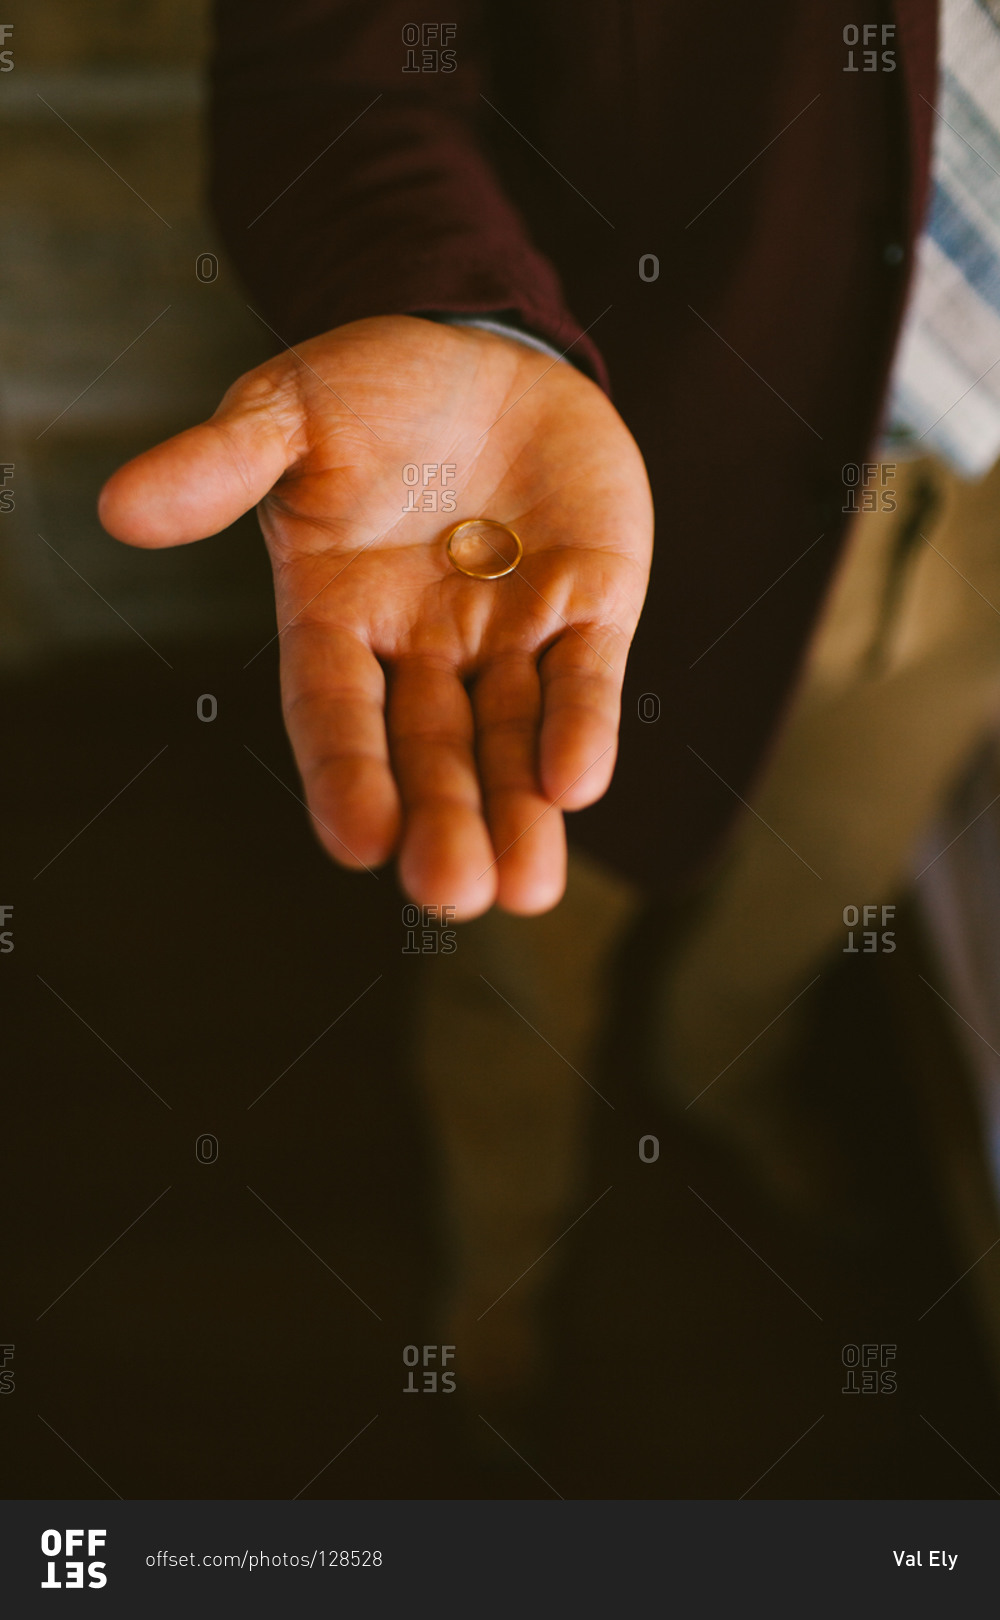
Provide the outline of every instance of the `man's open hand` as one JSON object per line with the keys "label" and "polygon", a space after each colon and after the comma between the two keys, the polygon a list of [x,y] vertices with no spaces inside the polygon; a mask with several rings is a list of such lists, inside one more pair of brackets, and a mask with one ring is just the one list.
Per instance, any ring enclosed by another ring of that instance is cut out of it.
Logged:
{"label": "man's open hand", "polygon": [[[102,493],[99,513],[110,534],[139,547],[172,546],[213,535],[256,504],[272,563],[280,640],[284,715],[317,834],[331,856],[348,867],[380,865],[398,851],[401,882],[415,901],[474,916],[495,902],[516,913],[542,912],[560,899],[566,875],[562,811],[584,807],[604,793],[613,771],[624,665],[644,597],[651,555],[652,506],[641,454],[607,397],[575,368],[503,337],[403,316],[361,320],[305,342],[237,380],[210,421],[157,446],[115,472]],[[489,583],[460,575],[447,558],[443,536],[453,524],[472,517],[491,517],[516,529],[525,549],[518,569]],[[432,474],[427,487],[457,493],[453,511],[424,511],[422,480],[410,496],[403,469],[453,466],[446,484]]]}

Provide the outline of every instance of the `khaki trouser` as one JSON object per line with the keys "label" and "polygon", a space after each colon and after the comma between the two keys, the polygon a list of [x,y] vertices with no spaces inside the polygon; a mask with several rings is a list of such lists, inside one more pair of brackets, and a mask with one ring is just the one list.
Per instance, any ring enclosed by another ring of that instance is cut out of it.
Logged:
{"label": "khaki trouser", "polygon": [[[930,460],[897,464],[891,479],[896,507],[859,516],[811,646],[798,690],[764,774],[750,795],[755,813],[743,817],[710,900],[688,941],[662,1005],[665,1038],[680,1057],[686,1101],[700,1092],[721,1123],[729,1100],[767,1064],[790,1027],[783,1009],[805,989],[824,954],[846,934],[845,909],[872,906],[891,904],[909,885],[915,847],[954,789],[975,751],[1000,727],[1000,469],[979,485],[959,481]],[[712,1081],[730,1062],[735,1072],[727,1086]],[[772,1036],[760,1034],[775,1019]]]}
{"label": "khaki trouser", "polygon": [[572,856],[566,896],[557,909],[527,920],[495,911],[458,928],[455,954],[428,957],[416,1034],[418,1075],[436,1141],[442,1211],[450,1244],[450,1276],[440,1324],[445,1343],[454,1343],[463,1388],[490,1396],[517,1396],[542,1373],[538,1314],[541,1295],[559,1258],[558,1238],[584,1211],[584,1123],[589,1099],[603,1109],[593,1061],[607,1007],[612,953],[639,905],[632,888],[587,860]]}
{"label": "khaki trouser", "polygon": [[[692,1122],[724,1135],[790,1198],[806,1191],[807,1170],[794,1162],[795,1140],[783,1141],[769,1089],[781,1052],[809,1010],[808,988],[825,956],[846,933],[846,907],[890,906],[911,883],[913,851],[981,745],[1000,728],[1000,468],[978,484],[963,483],[930,459],[899,463],[871,486],[879,508],[856,519],[783,727],[696,921],[675,955],[657,1007],[664,1087],[674,1105],[691,1108]],[[508,1314],[483,1317],[479,1333],[491,1333],[500,1379],[531,1336],[532,1310],[548,1263],[531,1264],[578,1213],[580,1114],[592,1045],[605,1009],[608,959],[640,903],[635,891],[588,864],[574,865],[566,902],[547,919],[514,919],[493,913],[460,931],[460,950],[431,973],[420,1048],[427,1092],[442,1147],[442,1178],[458,1256],[452,1310],[468,1321],[527,1266],[533,1269],[506,1295]],[[961,1235],[975,1260],[992,1205],[979,1199],[979,1219]],[[511,1343],[503,1343],[502,1323],[513,1323]]]}

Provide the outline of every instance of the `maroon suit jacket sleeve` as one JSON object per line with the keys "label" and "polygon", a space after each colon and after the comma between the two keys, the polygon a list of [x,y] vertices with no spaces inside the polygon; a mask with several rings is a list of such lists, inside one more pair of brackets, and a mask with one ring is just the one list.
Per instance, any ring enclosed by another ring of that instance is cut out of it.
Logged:
{"label": "maroon suit jacket sleeve", "polygon": [[601,358],[566,306],[557,271],[533,244],[523,219],[505,195],[477,137],[489,87],[483,59],[481,6],[463,0],[444,9],[457,31],[444,45],[432,40],[426,49],[454,51],[454,71],[442,57],[437,71],[405,71],[423,60],[423,45],[412,47],[413,9],[402,0],[216,0],[211,113],[212,204],[231,257],[285,345],[355,319],[382,314],[433,312],[509,312],[517,322],[553,344],[603,383]]}

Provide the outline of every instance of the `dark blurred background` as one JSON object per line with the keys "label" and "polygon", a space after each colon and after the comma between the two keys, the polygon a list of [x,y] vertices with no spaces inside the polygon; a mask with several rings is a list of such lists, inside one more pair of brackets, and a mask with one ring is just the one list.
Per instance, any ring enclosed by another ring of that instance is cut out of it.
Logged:
{"label": "dark blurred background", "polygon": [[[907,1064],[847,966],[833,979],[809,1063],[825,1065],[842,1112],[892,1148],[897,1180],[879,1187],[871,1229],[838,1246],[769,1209],[734,1168],[645,1099],[623,1032],[600,1083],[616,1104],[591,1119],[587,1203],[611,1186],[598,1211],[566,1236],[546,1310],[550,1377],[517,1421],[458,1396],[407,1394],[403,1347],[433,1342],[443,1263],[433,1139],[412,1074],[408,1034],[421,963],[403,952],[402,899],[392,877],[339,873],[312,843],[279,717],[269,572],[253,519],[198,547],[134,554],[103,535],[93,511],[98,487],[115,464],[212,409],[227,383],[272,350],[225,265],[211,278],[218,243],[202,205],[201,108],[209,6],[194,0],[35,0],[9,8],[14,70],[0,77],[4,178],[0,233],[0,452],[15,505],[0,516],[3,795],[0,801],[0,899],[12,945],[1,957],[5,1243],[0,1328],[14,1385],[0,1400],[3,1494],[28,1497],[541,1496],[973,1496],[997,1493],[964,1459],[996,1453],[997,1417],[985,1360],[920,1158],[895,1105]],[[892,1398],[845,1395],[844,1344],[896,1343],[898,1387]],[[653,1132],[661,1145],[655,1164],[640,1163],[635,1142]],[[508,1441],[491,1447],[479,1415]]]}

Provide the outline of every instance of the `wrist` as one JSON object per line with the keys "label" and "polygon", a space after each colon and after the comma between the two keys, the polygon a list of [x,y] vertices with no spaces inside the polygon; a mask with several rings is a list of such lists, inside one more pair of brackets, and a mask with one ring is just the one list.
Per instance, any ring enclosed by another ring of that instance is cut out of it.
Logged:
{"label": "wrist", "polygon": [[443,324],[467,326],[515,341],[557,361],[568,362],[568,357],[547,341],[515,324],[505,312],[467,313],[426,311],[421,313],[421,317]]}

